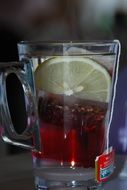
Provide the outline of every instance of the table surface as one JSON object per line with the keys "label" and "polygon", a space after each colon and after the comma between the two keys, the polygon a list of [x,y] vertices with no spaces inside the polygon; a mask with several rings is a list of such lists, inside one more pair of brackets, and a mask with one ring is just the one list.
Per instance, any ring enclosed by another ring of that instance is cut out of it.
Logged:
{"label": "table surface", "polygon": [[[0,158],[0,190],[11,190],[9,189],[16,190],[34,190],[34,181],[32,167],[32,163],[31,154],[29,153],[20,153],[20,154],[13,156],[6,156],[2,158]],[[104,185],[104,190],[114,189],[117,190],[126,190],[127,188],[127,161],[126,163],[126,167],[124,175],[124,179],[120,179],[119,176],[122,169],[125,164],[125,161],[126,157],[124,156],[117,156],[116,163],[116,169],[111,179],[105,184]]]}

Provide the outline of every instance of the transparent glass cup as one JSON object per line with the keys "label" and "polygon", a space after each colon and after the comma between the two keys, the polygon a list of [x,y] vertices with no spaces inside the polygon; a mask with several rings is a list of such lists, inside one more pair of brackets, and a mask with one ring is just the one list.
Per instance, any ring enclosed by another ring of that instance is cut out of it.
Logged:
{"label": "transparent glass cup", "polygon": [[[2,136],[5,141],[17,145],[32,149],[33,164],[35,179],[35,185],[36,189],[84,189],[97,189],[101,188],[100,184],[95,180],[95,162],[96,158],[109,148],[109,132],[112,118],[118,73],[119,58],[120,52],[120,44],[118,40],[113,41],[93,42],[65,42],[61,43],[27,42],[22,42],[18,44],[20,63],[1,64],[1,86],[3,94],[1,102],[5,102],[1,107],[1,113],[7,116],[2,121]],[[20,114],[20,120],[15,118],[19,118]]]}

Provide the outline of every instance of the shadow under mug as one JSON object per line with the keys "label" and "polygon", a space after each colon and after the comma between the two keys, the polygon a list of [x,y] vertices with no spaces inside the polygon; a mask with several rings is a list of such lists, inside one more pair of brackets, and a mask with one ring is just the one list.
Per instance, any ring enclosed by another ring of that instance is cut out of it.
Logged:
{"label": "shadow under mug", "polygon": [[80,43],[68,42],[59,43],[29,42],[22,42],[18,44],[19,56],[20,60],[19,63],[0,63],[0,73],[1,83],[0,87],[1,99],[1,135],[6,142],[32,150],[33,165],[35,178],[35,186],[37,190],[50,189],[81,189],[94,190],[102,187],[95,179],[95,159],[107,149],[109,144],[109,131],[111,126],[118,73],[118,69],[120,50],[120,44],[118,40],[113,41],[85,42]]}

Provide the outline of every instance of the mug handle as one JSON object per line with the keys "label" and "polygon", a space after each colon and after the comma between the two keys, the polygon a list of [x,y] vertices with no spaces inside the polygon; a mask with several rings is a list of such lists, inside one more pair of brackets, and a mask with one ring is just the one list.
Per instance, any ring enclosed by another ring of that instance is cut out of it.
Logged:
{"label": "mug handle", "polygon": [[36,101],[34,94],[29,84],[25,79],[25,73],[23,69],[22,64],[18,63],[14,63],[13,65],[6,64],[2,67],[0,64],[0,97],[1,107],[0,105],[1,112],[0,116],[1,124],[1,135],[4,141],[8,143],[26,148],[31,149],[35,151],[39,151],[40,149],[40,143],[39,124]]}

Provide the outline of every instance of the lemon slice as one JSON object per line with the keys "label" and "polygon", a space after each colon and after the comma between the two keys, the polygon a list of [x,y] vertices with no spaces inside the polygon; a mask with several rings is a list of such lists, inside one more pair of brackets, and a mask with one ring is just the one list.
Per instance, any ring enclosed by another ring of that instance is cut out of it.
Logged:
{"label": "lemon slice", "polygon": [[66,56],[61,56],[57,57],[56,57],[48,59],[38,66],[35,72],[35,78],[36,88],[39,90],[43,90],[52,93],[69,95],[67,96],[73,95],[80,98],[92,100],[96,101],[107,102],[109,101],[110,91],[111,82],[111,78],[109,74],[105,68],[92,59],[84,57]]}

